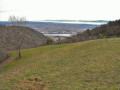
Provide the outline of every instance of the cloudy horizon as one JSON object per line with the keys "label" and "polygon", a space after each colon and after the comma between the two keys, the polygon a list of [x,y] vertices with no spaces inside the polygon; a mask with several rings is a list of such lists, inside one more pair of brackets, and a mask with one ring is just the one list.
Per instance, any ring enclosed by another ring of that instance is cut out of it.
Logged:
{"label": "cloudy horizon", "polygon": [[46,20],[81,20],[113,20],[120,19],[120,15],[119,11],[118,11],[120,7],[119,2],[119,0],[0,0],[0,19],[1,21],[5,21],[8,20],[9,16],[13,15],[21,17],[26,17],[28,21]]}

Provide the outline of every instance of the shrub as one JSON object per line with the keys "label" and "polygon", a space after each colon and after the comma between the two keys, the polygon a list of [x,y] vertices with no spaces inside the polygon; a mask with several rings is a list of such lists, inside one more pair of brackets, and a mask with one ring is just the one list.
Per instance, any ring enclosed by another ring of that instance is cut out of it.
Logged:
{"label": "shrub", "polygon": [[99,38],[101,38],[101,39],[105,37],[101,34],[99,34]]}
{"label": "shrub", "polygon": [[53,40],[50,38],[48,38],[47,41],[47,45],[53,44]]}

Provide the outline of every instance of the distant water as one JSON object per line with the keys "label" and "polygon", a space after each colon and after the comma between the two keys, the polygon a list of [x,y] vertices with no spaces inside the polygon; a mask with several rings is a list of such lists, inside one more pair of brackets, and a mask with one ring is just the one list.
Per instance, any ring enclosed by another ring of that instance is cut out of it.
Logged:
{"label": "distant water", "polygon": [[90,24],[99,25],[106,24],[110,21],[104,20],[42,20],[37,22],[49,22],[58,23],[62,23],[75,24]]}
{"label": "distant water", "polygon": [[52,36],[65,37],[69,37],[73,35],[71,34],[43,34],[46,36]]}

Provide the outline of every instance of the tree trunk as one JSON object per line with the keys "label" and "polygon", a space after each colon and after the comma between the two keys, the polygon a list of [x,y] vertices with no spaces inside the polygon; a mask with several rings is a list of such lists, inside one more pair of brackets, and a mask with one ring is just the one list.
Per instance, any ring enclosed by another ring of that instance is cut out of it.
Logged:
{"label": "tree trunk", "polygon": [[21,52],[19,47],[19,58],[21,58]]}

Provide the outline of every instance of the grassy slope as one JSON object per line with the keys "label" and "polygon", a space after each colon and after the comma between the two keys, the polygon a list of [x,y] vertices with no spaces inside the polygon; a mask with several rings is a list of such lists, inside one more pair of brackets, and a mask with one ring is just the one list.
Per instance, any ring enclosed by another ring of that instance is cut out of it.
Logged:
{"label": "grassy slope", "polygon": [[[10,89],[11,88],[19,82],[30,78],[39,77],[46,81],[47,80],[51,81],[51,83],[47,85],[48,89],[51,90],[70,90],[91,89],[98,89],[96,88],[110,89],[110,88],[114,90],[118,88],[120,88],[120,38],[113,38],[115,39],[110,39],[94,40],[76,43],[70,44],[46,46],[38,48],[28,49],[22,50],[23,57],[22,58],[11,63],[5,66],[3,70],[0,75],[0,88],[6,89]],[[17,52],[13,52],[11,58],[8,59],[13,59],[17,57]]]}

